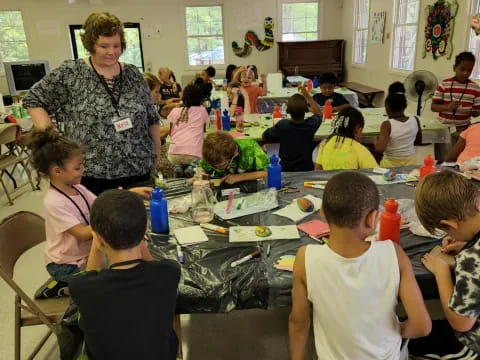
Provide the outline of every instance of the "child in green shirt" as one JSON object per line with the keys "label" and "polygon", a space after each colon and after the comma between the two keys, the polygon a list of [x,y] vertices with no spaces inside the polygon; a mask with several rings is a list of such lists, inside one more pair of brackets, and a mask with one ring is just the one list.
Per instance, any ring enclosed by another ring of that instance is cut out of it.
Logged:
{"label": "child in green shirt", "polygon": [[228,132],[218,131],[217,132],[209,133],[204,140],[202,153],[203,157],[200,162],[200,166],[206,173],[211,175],[216,178],[220,178],[228,184],[233,184],[238,182],[263,178],[267,176],[267,168],[269,161],[266,154],[256,141],[249,139],[234,139]]}

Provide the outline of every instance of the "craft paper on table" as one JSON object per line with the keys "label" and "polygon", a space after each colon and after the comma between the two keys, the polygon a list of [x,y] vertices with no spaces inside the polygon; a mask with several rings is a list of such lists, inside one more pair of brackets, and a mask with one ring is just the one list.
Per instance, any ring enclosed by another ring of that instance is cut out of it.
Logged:
{"label": "craft paper on table", "polygon": [[228,200],[222,201],[215,204],[214,210],[215,214],[221,218],[226,220],[257,213],[270,210],[278,207],[278,203],[275,189],[270,189],[266,191],[262,191],[245,196],[242,197],[234,198],[231,208],[231,212],[227,213]]}
{"label": "craft paper on table", "polygon": [[268,240],[291,239],[299,239],[300,237],[296,225],[286,225],[284,226],[271,226],[267,227],[271,230],[271,234],[269,236],[261,237],[256,234],[256,226],[234,226],[229,228],[229,242],[233,243],[238,242],[254,242]]}
{"label": "craft paper on table", "polygon": [[243,137],[246,135],[242,132],[234,131],[236,132],[230,132],[230,135],[234,138],[238,138]]}
{"label": "craft paper on table", "polygon": [[295,255],[282,255],[277,262],[273,267],[279,270],[283,270],[293,272],[293,267],[295,260]]}
{"label": "craft paper on table", "polygon": [[301,224],[297,226],[299,230],[300,230],[316,238],[320,238],[329,234],[330,233],[330,229],[328,224],[320,220],[316,219]]}
{"label": "craft paper on table", "polygon": [[208,241],[208,238],[200,226],[190,226],[192,227],[187,227],[174,230],[174,234],[177,239],[179,244],[183,245],[187,245],[205,242]]}
{"label": "craft paper on table", "polygon": [[295,222],[297,222],[319,210],[322,204],[322,200],[316,197],[309,194],[309,195],[304,196],[313,203],[315,209],[311,212],[305,212],[300,209],[297,204],[297,199],[293,199],[292,203],[277,211],[273,214],[289,218]]}
{"label": "craft paper on table", "polygon": [[369,178],[373,180],[377,185],[383,185],[396,184],[410,182],[414,181],[418,181],[418,178],[414,176],[407,174],[396,174],[396,178],[394,180],[388,181],[384,179],[383,175],[369,175]]}

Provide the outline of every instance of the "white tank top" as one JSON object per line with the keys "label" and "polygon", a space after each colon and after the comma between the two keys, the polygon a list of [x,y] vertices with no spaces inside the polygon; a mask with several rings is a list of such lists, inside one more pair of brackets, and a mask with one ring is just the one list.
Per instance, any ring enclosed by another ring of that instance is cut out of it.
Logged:
{"label": "white tank top", "polygon": [[399,266],[394,246],[391,241],[374,241],[366,252],[357,258],[345,258],[332,251],[327,245],[307,245],[305,258],[308,299],[313,305],[313,323],[316,351],[320,360],[339,360],[344,359],[367,360],[378,359],[399,360],[401,343],[400,326],[395,312],[400,278]]}
{"label": "white tank top", "polygon": [[412,115],[406,122],[401,122],[394,119],[390,119],[388,120],[391,126],[390,138],[386,149],[384,155],[388,157],[406,157],[411,156],[415,154],[414,142],[417,135],[418,130],[418,126],[417,121]]}

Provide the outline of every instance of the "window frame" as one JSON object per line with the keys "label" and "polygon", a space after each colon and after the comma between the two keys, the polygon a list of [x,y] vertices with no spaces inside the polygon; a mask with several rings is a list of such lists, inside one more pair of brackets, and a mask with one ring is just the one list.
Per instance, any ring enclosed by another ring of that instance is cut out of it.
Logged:
{"label": "window frame", "polygon": [[[71,45],[72,55],[73,59],[78,59],[78,50],[77,45],[75,39],[75,30],[81,30],[82,25],[75,24],[71,24],[69,27],[69,32]],[[139,69],[139,72],[142,68],[145,72],[145,66],[143,52],[142,38],[141,34],[140,23],[125,22],[123,24],[124,28],[130,28],[137,29],[139,38],[139,42],[141,59],[141,69]],[[137,66],[134,63],[133,65]]]}
{"label": "window frame", "polygon": [[[323,1],[317,0],[282,0],[278,2],[278,18],[280,19],[280,23],[278,27],[278,30],[276,35],[280,42],[291,42],[312,41],[317,41],[322,40],[322,33],[321,20],[319,15],[323,12]],[[317,40],[283,40],[283,4],[298,4],[301,3],[317,3]]]}
{"label": "window frame", "polygon": [[27,33],[25,30],[25,23],[23,17],[23,12],[19,9],[0,9],[0,12],[19,12],[22,20],[22,25],[23,31],[25,35],[25,42],[24,40],[27,50],[27,58],[25,59],[16,60],[10,59],[5,59],[4,60],[3,55],[0,54],[0,75],[5,76],[5,72],[3,64],[3,62],[22,61],[27,61],[31,60],[30,51],[28,42]]}
{"label": "window frame", "polygon": [[[352,61],[352,66],[363,68],[367,67],[368,48],[368,44],[370,29],[369,30],[370,18],[370,4],[371,0],[368,0],[368,10],[367,23],[365,28],[357,27],[359,16],[358,17],[359,2],[362,0],[355,0],[354,9],[354,19],[353,36]],[[365,58],[363,63],[356,61],[356,38],[357,32],[363,31],[367,31],[365,47]]]}
{"label": "window frame", "polygon": [[[394,4],[392,22],[392,37],[390,53],[389,66],[389,72],[396,73],[404,74],[408,74],[415,70],[416,66],[416,62],[418,41],[419,30],[418,32],[421,12],[421,0],[417,0],[418,6],[417,14],[417,18],[415,23],[408,23],[398,24],[397,20],[399,12],[401,0],[394,0]],[[412,69],[405,69],[397,68],[393,66],[395,50],[395,40],[396,28],[401,27],[413,26],[414,24],[416,28],[415,40],[415,44],[413,58]]]}
{"label": "window frame", "polygon": [[[216,4],[206,2],[206,4],[192,4],[184,5],[182,9],[183,24],[184,40],[185,38],[186,68],[188,70],[193,70],[202,69],[208,66],[214,66],[217,70],[226,68],[227,64],[228,64],[226,43],[225,42],[225,37],[224,8],[223,4],[215,3]],[[189,57],[188,42],[188,37],[213,37],[219,35],[203,35],[189,36],[187,30],[187,23],[186,12],[187,8],[193,8],[197,7],[220,7],[222,17],[221,21],[222,25],[222,39],[224,56],[223,57],[223,63],[219,64],[210,64],[190,65]]]}
{"label": "window frame", "polygon": [[[475,64],[474,70],[472,72],[471,78],[476,80],[480,80],[480,65],[479,56],[475,55],[477,52],[480,56],[480,38],[476,39],[477,43],[478,51],[476,52],[472,51],[471,42],[471,38],[473,31],[469,27],[466,33],[465,43],[464,47],[466,50],[471,52],[476,56],[477,60]],[[471,21],[472,16],[475,15],[480,14],[480,0],[470,0],[469,6],[467,8],[467,21]],[[477,71],[477,76],[472,75]],[[477,38],[473,35],[473,39]]]}

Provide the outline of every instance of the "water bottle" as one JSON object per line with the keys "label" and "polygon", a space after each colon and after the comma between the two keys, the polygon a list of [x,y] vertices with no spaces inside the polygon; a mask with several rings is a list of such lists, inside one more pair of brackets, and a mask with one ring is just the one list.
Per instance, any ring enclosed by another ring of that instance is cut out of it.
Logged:
{"label": "water bottle", "polygon": [[150,201],[151,224],[152,232],[160,234],[169,234],[169,226],[168,211],[167,200],[163,198],[163,192],[161,188],[157,187],[152,191],[152,197]]}
{"label": "water bottle", "polygon": [[333,110],[331,100],[326,100],[325,105],[323,111],[323,120],[331,120],[333,117]]}
{"label": "water bottle", "polygon": [[220,109],[216,108],[215,110],[216,126],[217,130],[222,130],[222,122]]}
{"label": "water bottle", "polygon": [[430,153],[424,160],[424,164],[420,169],[420,179],[424,178],[426,176],[431,173],[435,173],[436,172],[436,168],[433,166],[435,162],[435,160]]}
{"label": "water bottle", "polygon": [[280,108],[280,112],[282,116],[283,119],[287,118],[287,105],[286,103],[282,103],[282,104]]}
{"label": "water bottle", "polygon": [[208,126],[209,128],[213,128],[215,127],[216,119],[215,109],[213,108],[212,108],[209,115],[209,122]]}
{"label": "water bottle", "polygon": [[314,76],[313,81],[313,88],[318,88],[319,86],[319,78],[316,76]]}
{"label": "water bottle", "polygon": [[222,119],[222,130],[225,131],[230,131],[231,127],[230,126],[230,117],[228,113],[228,109],[224,109]]}
{"label": "water bottle", "polygon": [[282,179],[281,166],[279,163],[279,158],[274,153],[270,158],[270,164],[268,165],[267,172],[267,182],[268,188],[272,188],[273,187],[277,189],[278,190],[280,190],[282,186]]}
{"label": "water bottle", "polygon": [[397,212],[398,208],[398,202],[396,202],[394,198],[390,198],[385,202],[384,207],[384,211],[380,214],[380,219],[379,240],[391,240],[395,242],[399,243],[400,239],[400,235],[401,215]]}
{"label": "water bottle", "polygon": [[244,132],[244,117],[243,112],[241,107],[236,107],[235,112],[235,116],[236,130],[239,132]]}

